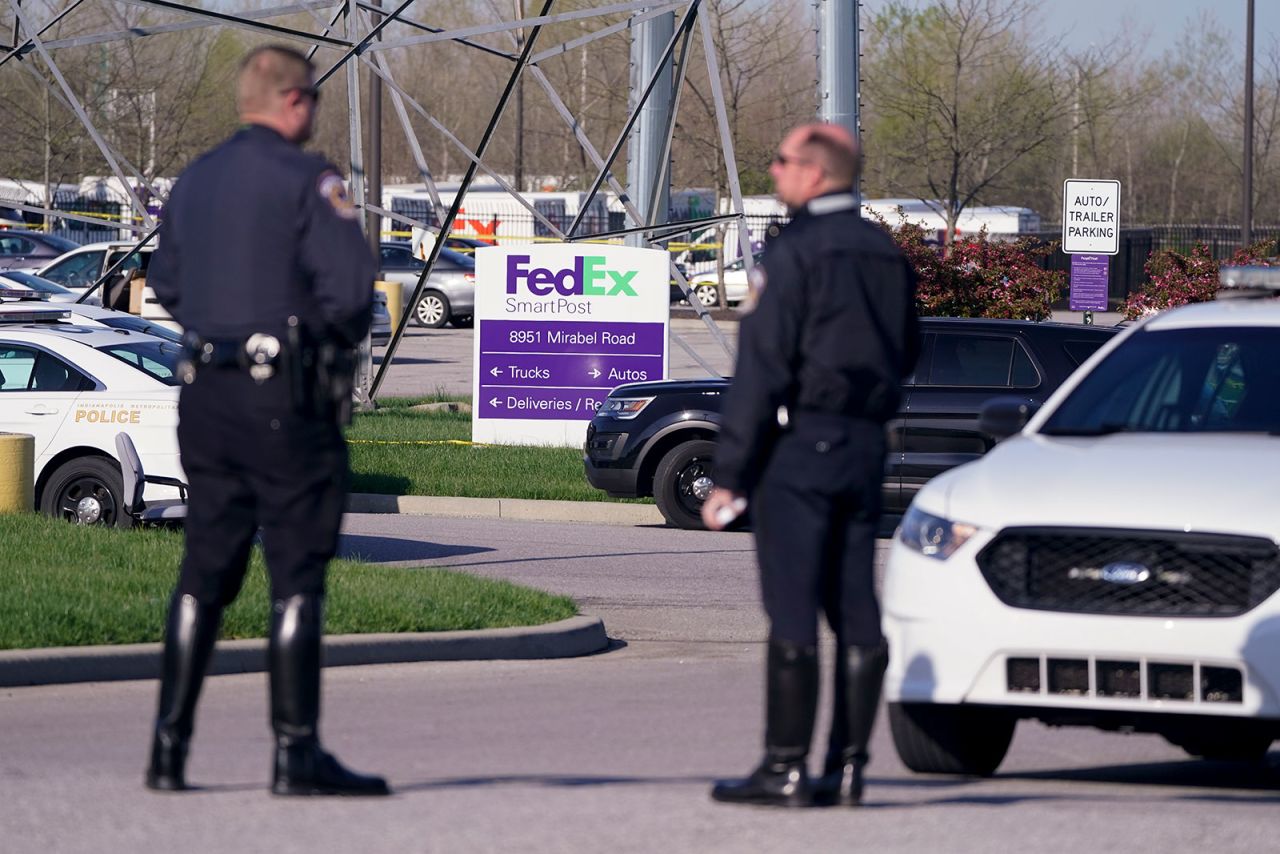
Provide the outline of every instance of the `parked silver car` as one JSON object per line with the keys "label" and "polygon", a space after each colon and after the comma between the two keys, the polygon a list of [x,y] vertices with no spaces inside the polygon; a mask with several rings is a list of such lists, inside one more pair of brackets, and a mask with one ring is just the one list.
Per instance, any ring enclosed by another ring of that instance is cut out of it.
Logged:
{"label": "parked silver car", "polygon": [[77,248],[77,244],[62,237],[35,231],[4,228],[0,230],[0,269],[33,270],[63,254]]}
{"label": "parked silver car", "polygon": [[[474,309],[475,289],[475,263],[473,258],[443,247],[423,292],[411,315],[417,325],[437,329],[448,323],[456,327],[471,326]],[[411,298],[426,262],[413,255],[410,243],[381,243],[381,267],[379,275],[380,280],[400,283],[403,290],[402,300],[406,305]]]}

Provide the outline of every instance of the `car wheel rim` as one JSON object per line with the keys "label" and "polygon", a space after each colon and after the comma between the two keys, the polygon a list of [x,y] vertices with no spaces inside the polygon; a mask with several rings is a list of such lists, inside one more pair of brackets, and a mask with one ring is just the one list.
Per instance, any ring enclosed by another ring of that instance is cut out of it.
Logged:
{"label": "car wheel rim", "polygon": [[711,462],[710,457],[695,457],[681,469],[676,478],[676,497],[683,509],[694,515],[700,515],[702,506],[708,496],[713,485]]}
{"label": "car wheel rim", "polygon": [[715,290],[710,288],[699,288],[696,292],[697,300],[705,307],[709,307],[716,304],[717,298]]}
{"label": "car wheel rim", "polygon": [[116,503],[107,485],[99,479],[91,477],[82,477],[73,481],[63,489],[59,503],[59,515],[68,520],[83,525],[103,524],[110,526],[116,522]]}
{"label": "car wheel rim", "polygon": [[441,301],[435,298],[429,297],[425,297],[418,303],[418,314],[420,319],[427,324],[434,324],[439,322],[443,317],[444,310]]}

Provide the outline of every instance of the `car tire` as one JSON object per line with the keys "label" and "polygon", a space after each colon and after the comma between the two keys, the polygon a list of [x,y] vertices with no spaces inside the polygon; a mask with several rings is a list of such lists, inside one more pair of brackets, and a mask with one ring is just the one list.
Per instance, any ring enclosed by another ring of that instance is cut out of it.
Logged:
{"label": "car tire", "polygon": [[709,284],[701,284],[694,287],[694,296],[701,305],[708,308],[717,307],[719,300],[717,286]]}
{"label": "car tire", "polygon": [[699,439],[684,442],[668,451],[660,461],[654,474],[653,491],[656,504],[666,520],[675,527],[690,530],[705,530],[701,515],[701,507],[712,484],[712,460],[716,445],[714,441]]}
{"label": "car tire", "polygon": [[443,293],[435,290],[429,290],[423,293],[415,307],[413,318],[416,325],[428,328],[442,328],[450,319],[451,311],[448,299]]}
{"label": "car tire", "polygon": [[41,491],[40,510],[45,514],[79,524],[124,528],[132,527],[134,521],[125,511],[123,492],[123,479],[118,463],[102,457],[87,456],[74,459],[62,464],[52,474]]}
{"label": "car tire", "polygon": [[451,316],[448,323],[455,328],[471,328],[474,324],[474,320],[473,315],[463,315],[459,316]]}
{"label": "car tire", "polygon": [[1183,732],[1165,735],[1166,740],[1185,751],[1191,757],[1212,760],[1257,762],[1265,757],[1273,741],[1272,733],[1262,733],[1246,729],[1236,732]]}
{"label": "car tire", "polygon": [[890,727],[896,750],[903,763],[913,771],[920,773],[948,774],[985,777],[993,774],[1003,760],[1010,745],[1016,724],[1016,718],[998,709],[969,706],[916,703],[890,703],[888,707]]}

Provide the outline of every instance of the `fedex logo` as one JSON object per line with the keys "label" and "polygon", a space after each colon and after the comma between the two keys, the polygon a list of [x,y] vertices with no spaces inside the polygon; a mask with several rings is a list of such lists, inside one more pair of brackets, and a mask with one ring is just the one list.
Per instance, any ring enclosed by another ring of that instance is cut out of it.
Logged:
{"label": "fedex logo", "polygon": [[524,280],[526,289],[534,295],[546,296],[556,292],[564,296],[574,295],[595,296],[638,296],[631,283],[638,271],[617,271],[604,268],[605,258],[601,256],[580,256],[574,259],[574,266],[557,271],[536,267],[529,270],[530,255],[507,255],[506,293],[516,294],[520,280]]}

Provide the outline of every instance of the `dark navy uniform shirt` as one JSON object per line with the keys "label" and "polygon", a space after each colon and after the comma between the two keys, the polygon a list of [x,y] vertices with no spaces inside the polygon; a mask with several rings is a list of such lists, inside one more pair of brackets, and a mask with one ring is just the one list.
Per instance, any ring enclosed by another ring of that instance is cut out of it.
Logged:
{"label": "dark navy uniform shirt", "polygon": [[251,124],[194,162],[180,177],[164,209],[159,244],[147,271],[147,280],[159,300],[181,326],[207,339],[244,337],[257,332],[281,334],[290,316],[297,316],[313,335],[354,346],[367,334],[371,320],[372,284],[376,267],[338,172],[321,157],[305,152],[272,129]]}
{"label": "dark navy uniform shirt", "polygon": [[900,401],[900,381],[912,371],[919,351],[919,332],[915,306],[915,277],[908,263],[889,235],[858,216],[855,198],[846,191],[812,199],[767,246],[760,266],[757,307],[740,323],[737,371],[725,399],[715,464],[716,484],[735,491],[750,491],[757,482],[779,431],[779,407],[787,407],[788,417],[802,417],[807,410],[885,422],[894,414]]}

